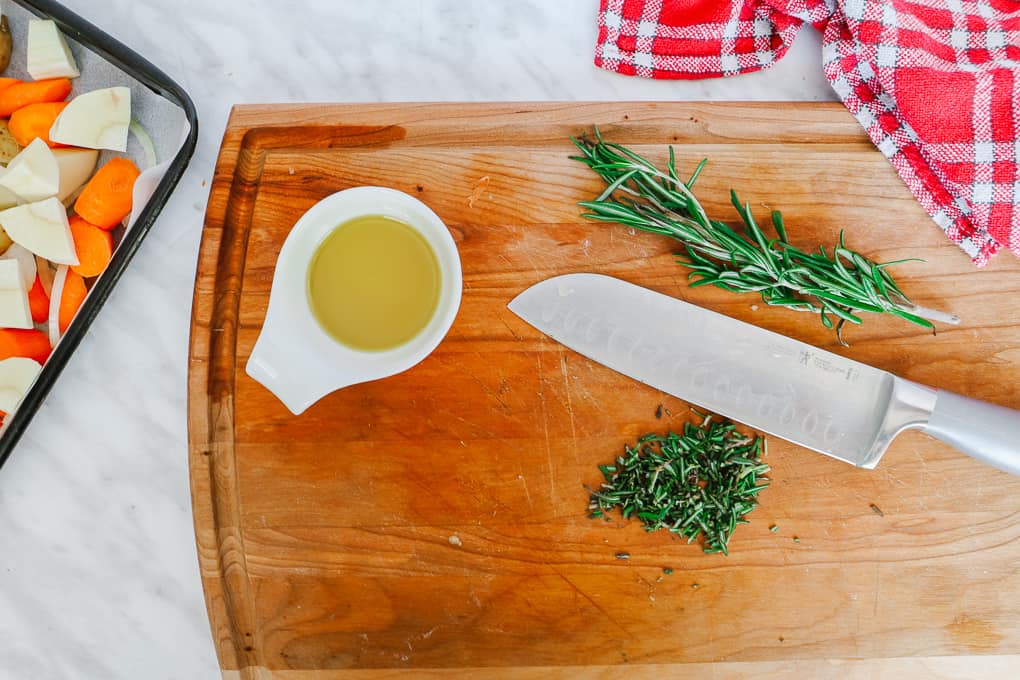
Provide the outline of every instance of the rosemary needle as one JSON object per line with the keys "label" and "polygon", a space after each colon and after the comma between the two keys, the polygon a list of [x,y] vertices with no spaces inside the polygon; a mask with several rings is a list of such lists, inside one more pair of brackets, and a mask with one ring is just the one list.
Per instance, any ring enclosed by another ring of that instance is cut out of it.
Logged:
{"label": "rosemary needle", "polygon": [[840,343],[846,345],[842,333],[845,323],[861,324],[860,312],[890,313],[925,328],[935,330],[932,321],[959,324],[959,317],[914,305],[893,280],[886,268],[909,260],[877,263],[847,247],[843,231],[831,253],[822,246],[815,252],[806,252],[789,243],[781,213],[775,210],[771,216],[776,237],[768,238],[756,221],[748,204],[742,204],[733,190],[730,198],[744,226],[740,230],[709,217],[692,190],[708,159],[702,159],[686,182],[679,177],[673,147],[669,148],[669,159],[665,172],[625,146],[604,141],[596,127],[594,139],[571,139],[583,155],[571,157],[587,165],[605,181],[607,187],[596,199],[579,204],[589,211],[583,215],[592,219],[623,224],[645,231],[669,236],[684,244],[677,262],[690,269],[691,286],[712,285],[734,292],[758,292],[765,304],[818,314],[824,326],[835,330]]}
{"label": "rosemary needle", "polygon": [[614,509],[619,509],[624,518],[637,517],[649,532],[663,528],[687,538],[689,543],[701,537],[705,553],[728,553],[728,542],[737,525],[748,522],[744,518],[757,504],[757,496],[770,482],[764,475],[771,469],[762,460],[764,439],[742,435],[733,424],[708,415],[700,425],[686,422],[680,434],[671,432],[664,436],[650,434],[641,438],[611,465],[599,466],[605,480],[597,490],[591,490],[589,509],[591,518],[602,517]]}

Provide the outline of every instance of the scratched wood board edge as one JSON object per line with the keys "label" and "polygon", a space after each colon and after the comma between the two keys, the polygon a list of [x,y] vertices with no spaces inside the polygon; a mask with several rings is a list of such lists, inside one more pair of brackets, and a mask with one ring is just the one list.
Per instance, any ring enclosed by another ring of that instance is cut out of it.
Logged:
{"label": "scratched wood board edge", "polygon": [[[233,387],[237,333],[237,310],[250,215],[234,207],[257,190],[264,148],[286,144],[287,130],[297,127],[326,127],[343,123],[345,116],[357,115],[358,121],[378,120],[383,135],[394,126],[441,124],[456,116],[466,131],[479,120],[485,122],[483,135],[491,139],[491,116],[512,117],[514,128],[526,135],[547,116],[561,114],[562,131],[598,122],[608,131],[623,125],[630,131],[649,121],[676,120],[678,110],[690,114],[676,125],[680,133],[671,140],[662,140],[651,125],[647,143],[681,142],[686,138],[753,139],[754,129],[744,124],[741,112],[752,106],[758,114],[773,115],[777,121],[792,121],[788,141],[798,140],[806,124],[821,133],[821,140],[845,139],[856,124],[839,104],[768,104],[542,103],[507,104],[363,105],[287,105],[275,107],[236,107],[227,126],[212,185],[196,276],[189,364],[189,451],[196,541],[212,631],[221,665],[224,669],[264,669],[257,620],[245,564],[244,539],[238,529],[240,512],[236,495],[233,450]],[[703,125],[703,113],[717,113],[710,126]],[[852,136],[863,145],[869,144],[861,131]],[[297,670],[278,677],[305,677]]]}
{"label": "scratched wood board edge", "polygon": [[1020,667],[1020,655],[995,655],[977,658],[943,657],[902,657],[875,659],[824,659],[777,661],[668,664],[633,664],[613,666],[544,666],[513,668],[419,669],[339,670],[330,671],[274,670],[262,667],[222,671],[223,680],[399,680],[411,677],[421,680],[447,680],[460,677],[469,677],[473,680],[658,680],[662,678],[710,678],[714,680],[779,680],[793,677],[804,678],[821,678],[838,677],[842,680],[878,680],[937,678],[944,680],[981,680],[989,678],[1008,678]]}

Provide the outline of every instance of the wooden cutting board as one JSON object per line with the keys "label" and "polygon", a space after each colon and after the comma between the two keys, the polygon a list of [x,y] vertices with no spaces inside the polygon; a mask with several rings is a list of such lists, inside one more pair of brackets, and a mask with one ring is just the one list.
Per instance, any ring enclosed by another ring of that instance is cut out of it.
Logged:
{"label": "wooden cutting board", "polygon": [[[304,679],[390,677],[394,669],[430,669],[426,677],[627,678],[698,672],[721,678],[778,675],[872,677],[876,673],[982,678],[1020,665],[1020,480],[982,465],[916,432],[900,436],[875,472],[860,470],[772,438],[768,458],[773,478],[749,524],[736,530],[728,558],[630,523],[588,520],[586,486],[600,483],[598,468],[643,433],[679,427],[690,415],[683,403],[595,364],[541,335],[505,309],[508,301],[529,285],[561,272],[599,272],[622,278],[925,383],[1020,408],[1020,262],[1006,253],[980,271],[936,228],[848,113],[834,104],[563,104],[262,106],[237,108],[230,118],[212,186],[195,288],[189,379],[190,466],[198,550],[215,644],[226,677]],[[402,375],[336,392],[295,418],[243,369],[264,318],[277,252],[297,218],[323,196],[357,185],[386,185],[420,197],[444,219],[459,245],[464,271],[463,305],[448,338],[430,358]],[[915,302],[962,315],[963,324],[932,335],[897,319],[872,317],[847,333],[851,348],[841,348],[816,319],[712,288],[689,289],[668,239],[581,220],[575,202],[597,195],[601,183],[571,155],[570,138],[598,124],[606,137],[664,161],[667,143],[676,144],[683,168],[710,157],[698,191],[711,214],[734,217],[726,192],[732,186],[762,214],[782,208],[793,242],[806,247],[833,243],[844,228],[850,245],[879,260],[926,259],[893,270]]]}

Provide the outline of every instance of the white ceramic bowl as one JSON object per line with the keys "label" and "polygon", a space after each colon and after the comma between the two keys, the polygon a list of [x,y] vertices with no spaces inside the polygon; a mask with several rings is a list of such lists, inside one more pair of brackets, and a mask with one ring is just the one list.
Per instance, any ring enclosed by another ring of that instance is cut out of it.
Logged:
{"label": "white ceramic bowl", "polygon": [[[299,414],[328,393],[347,386],[390,376],[409,369],[427,357],[440,343],[451,327],[460,305],[462,288],[461,264],[456,245],[446,226],[434,212],[418,199],[396,190],[378,187],[358,187],[336,193],[317,203],[297,221],[281,249],[275,271],[266,319],[246,367],[246,372],[276,395],[292,413]],[[437,309],[427,326],[412,340],[394,349],[374,352],[356,350],[340,343],[327,334],[312,314],[307,295],[307,277],[311,260],[324,239],[340,225],[356,218],[369,215],[384,215],[409,225],[425,238],[435,253],[441,273],[441,285]]]}

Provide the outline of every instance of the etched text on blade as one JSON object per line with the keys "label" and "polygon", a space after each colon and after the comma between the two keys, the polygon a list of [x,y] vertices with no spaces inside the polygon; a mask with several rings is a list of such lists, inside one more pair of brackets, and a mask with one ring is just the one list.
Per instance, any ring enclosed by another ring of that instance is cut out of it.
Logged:
{"label": "etched text on blade", "polygon": [[579,309],[582,296],[572,290],[544,298],[539,313],[547,334],[594,360],[654,387],[751,426],[851,462],[858,462],[870,448],[879,420],[874,403],[879,387],[871,384],[878,372],[863,373],[857,364],[798,343],[683,304],[650,291],[625,290],[619,301],[600,294],[599,309],[612,309],[612,318]]}

